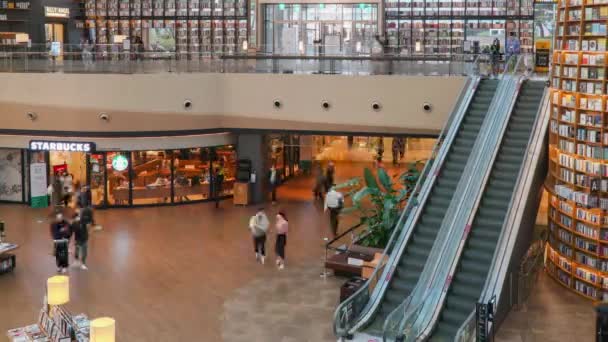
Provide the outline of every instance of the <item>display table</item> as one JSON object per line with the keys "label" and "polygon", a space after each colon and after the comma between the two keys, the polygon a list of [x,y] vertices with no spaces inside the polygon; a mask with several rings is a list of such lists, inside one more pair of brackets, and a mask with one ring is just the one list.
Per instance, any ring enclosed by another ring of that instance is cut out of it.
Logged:
{"label": "display table", "polygon": [[81,314],[73,316],[61,307],[52,307],[50,313],[43,308],[40,312],[38,322],[27,326],[13,329],[7,331],[7,336],[10,342],[69,342],[73,341],[82,342],[89,342],[89,328],[90,322],[88,318],[85,314]]}
{"label": "display table", "polygon": [[0,274],[1,274],[13,271],[16,266],[16,256],[13,254],[8,253],[15,250],[20,246],[15,244],[3,242],[0,245]]}

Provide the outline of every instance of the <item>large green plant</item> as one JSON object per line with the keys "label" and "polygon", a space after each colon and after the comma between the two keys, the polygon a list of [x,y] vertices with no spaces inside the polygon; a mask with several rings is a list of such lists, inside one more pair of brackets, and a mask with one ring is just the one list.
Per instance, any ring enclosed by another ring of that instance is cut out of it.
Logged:
{"label": "large green plant", "polygon": [[368,168],[364,169],[363,179],[357,177],[337,186],[338,189],[349,189],[347,195],[352,195],[352,206],[344,209],[342,213],[347,214],[351,213],[359,215],[362,224],[367,225],[367,230],[361,235],[361,239],[358,243],[365,246],[380,248],[384,248],[387,244],[394,228],[399,218],[400,213],[411,194],[420,176],[419,166],[424,165],[424,161],[417,161],[408,165],[407,170],[397,177],[395,182],[382,167],[377,170],[376,174]]}

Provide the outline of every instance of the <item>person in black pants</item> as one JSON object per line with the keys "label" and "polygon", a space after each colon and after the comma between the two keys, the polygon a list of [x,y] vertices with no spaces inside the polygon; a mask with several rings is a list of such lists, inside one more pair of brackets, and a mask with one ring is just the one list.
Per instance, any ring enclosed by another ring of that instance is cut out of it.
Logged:
{"label": "person in black pants", "polygon": [[68,266],[69,266],[68,253],[68,248],[69,240],[71,236],[71,231],[70,226],[64,218],[62,213],[57,213],[54,221],[51,225],[51,236],[54,242],[54,255],[56,260],[56,264],[58,269],[58,273],[65,273]]}
{"label": "person in black pants", "polygon": [[273,164],[270,169],[269,171],[268,178],[271,194],[271,199],[273,204],[275,204],[277,200],[276,192],[278,184],[279,184],[279,174],[274,164]]}

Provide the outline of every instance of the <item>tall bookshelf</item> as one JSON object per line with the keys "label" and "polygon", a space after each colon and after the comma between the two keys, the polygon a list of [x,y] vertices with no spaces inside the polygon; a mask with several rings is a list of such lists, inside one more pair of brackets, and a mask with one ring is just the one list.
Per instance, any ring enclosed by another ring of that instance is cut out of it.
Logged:
{"label": "tall bookshelf", "polygon": [[503,45],[510,33],[514,33],[520,39],[522,53],[533,53],[534,21],[534,2],[529,0],[384,0],[386,32],[390,45],[397,48],[400,53],[414,55],[432,54],[446,56],[463,53],[463,45],[465,40],[476,40],[480,42],[480,46],[489,46],[495,36],[503,40]]}
{"label": "tall bookshelf", "polygon": [[608,300],[608,126],[607,47],[608,0],[560,0],[557,8],[555,47],[553,58],[549,147],[549,173],[545,184],[549,194],[548,220],[550,233],[546,264],[546,270],[557,282],[583,296],[593,300]]}
{"label": "tall bookshelf", "polygon": [[114,35],[121,35],[132,37],[145,35],[144,31],[154,28],[169,28],[175,31],[176,52],[202,53],[209,52],[242,52],[243,44],[248,38],[248,0],[84,0],[85,26],[91,33],[91,38],[98,44],[112,44]]}

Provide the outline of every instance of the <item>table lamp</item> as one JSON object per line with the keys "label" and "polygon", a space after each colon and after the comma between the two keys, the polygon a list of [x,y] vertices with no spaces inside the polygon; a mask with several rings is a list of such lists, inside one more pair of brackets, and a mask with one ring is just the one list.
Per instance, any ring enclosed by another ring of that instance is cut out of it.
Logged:
{"label": "table lamp", "polygon": [[69,302],[70,297],[69,290],[69,276],[64,276],[59,275],[48,278],[47,283],[47,303],[54,306],[61,305]]}
{"label": "table lamp", "polygon": [[102,317],[92,320],[90,323],[90,342],[115,342],[115,320],[111,318],[107,317]]}

